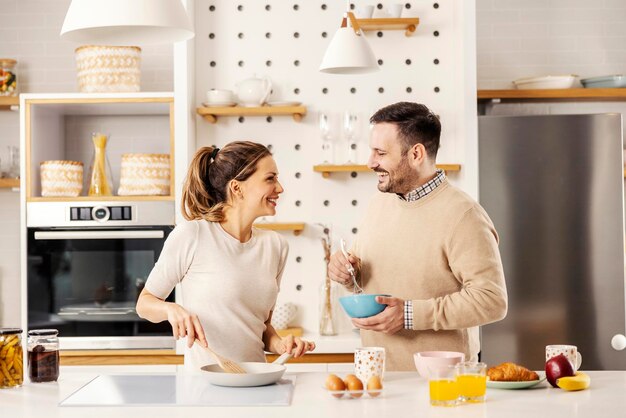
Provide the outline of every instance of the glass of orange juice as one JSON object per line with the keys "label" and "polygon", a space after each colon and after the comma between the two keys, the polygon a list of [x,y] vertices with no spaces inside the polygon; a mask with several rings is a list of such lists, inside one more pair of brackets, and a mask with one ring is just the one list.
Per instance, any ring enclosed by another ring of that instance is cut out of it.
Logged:
{"label": "glass of orange juice", "polygon": [[486,373],[487,367],[485,363],[477,362],[461,362],[456,365],[456,380],[458,387],[460,401],[465,402],[484,402],[486,398]]}
{"label": "glass of orange juice", "polygon": [[456,379],[456,371],[454,366],[442,366],[430,370],[429,382],[430,404],[436,406],[455,406],[459,397],[458,386]]}

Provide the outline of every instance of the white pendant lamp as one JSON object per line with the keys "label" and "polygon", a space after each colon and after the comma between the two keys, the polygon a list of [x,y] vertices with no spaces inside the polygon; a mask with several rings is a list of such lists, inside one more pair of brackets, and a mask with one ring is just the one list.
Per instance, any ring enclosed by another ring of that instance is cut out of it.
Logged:
{"label": "white pendant lamp", "polygon": [[320,72],[336,74],[359,74],[373,72],[379,70],[379,66],[371,48],[358,24],[358,23],[352,12],[348,12],[343,17],[342,24],[333,37],[326,51],[319,69]]}
{"label": "white pendant lamp", "polygon": [[192,38],[194,34],[190,20],[180,0],[72,0],[66,15],[60,35],[62,39],[81,43],[115,45],[160,44],[174,43]]}

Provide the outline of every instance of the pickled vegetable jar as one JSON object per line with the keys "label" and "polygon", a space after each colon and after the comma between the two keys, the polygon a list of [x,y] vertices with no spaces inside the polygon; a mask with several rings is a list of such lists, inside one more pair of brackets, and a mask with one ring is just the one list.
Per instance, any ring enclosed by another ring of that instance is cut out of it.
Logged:
{"label": "pickled vegetable jar", "polygon": [[17,76],[15,66],[16,68],[17,61],[13,59],[6,59],[0,58],[0,96],[18,96],[17,83]]}
{"label": "pickled vegetable jar", "polygon": [[8,388],[21,386],[23,382],[23,363],[22,340],[21,338],[22,330],[18,328],[0,328],[0,388]]}
{"label": "pickled vegetable jar", "polygon": [[28,356],[29,378],[31,382],[52,382],[57,381],[59,374],[59,349],[58,330],[54,329],[41,329],[37,330],[30,330],[28,333]]}

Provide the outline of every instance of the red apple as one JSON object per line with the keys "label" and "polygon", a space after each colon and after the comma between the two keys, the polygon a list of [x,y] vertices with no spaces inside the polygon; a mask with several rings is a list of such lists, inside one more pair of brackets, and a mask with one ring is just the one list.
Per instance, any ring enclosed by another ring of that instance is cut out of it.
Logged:
{"label": "red apple", "polygon": [[565,355],[560,354],[556,356],[551,358],[546,362],[545,367],[546,377],[549,383],[554,387],[558,387],[556,382],[558,378],[573,376],[576,374],[572,365]]}

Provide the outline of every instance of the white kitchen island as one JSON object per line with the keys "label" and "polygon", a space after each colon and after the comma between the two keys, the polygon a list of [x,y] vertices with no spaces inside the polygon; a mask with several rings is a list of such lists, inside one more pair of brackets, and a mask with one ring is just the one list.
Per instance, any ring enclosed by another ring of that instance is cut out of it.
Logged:
{"label": "white kitchen island", "polygon": [[330,396],[322,387],[327,373],[293,373],[297,378],[291,406],[273,407],[145,407],[141,406],[115,407],[59,407],[58,403],[99,375],[112,374],[164,374],[166,367],[150,372],[148,368],[130,367],[122,368],[93,367],[88,369],[77,367],[61,367],[61,376],[58,383],[37,384],[27,383],[20,388],[0,390],[0,410],[7,416],[26,418],[57,417],[88,418],[193,417],[276,417],[348,417],[352,418],[369,417],[516,417],[533,418],[546,416],[551,418],[594,417],[623,417],[626,410],[626,371],[588,372],[592,379],[591,388],[578,392],[569,392],[552,388],[545,382],[535,389],[523,390],[487,390],[488,401],[483,404],[463,405],[451,408],[431,407],[428,401],[428,383],[413,372],[386,373],[383,396],[377,398],[337,399]]}

